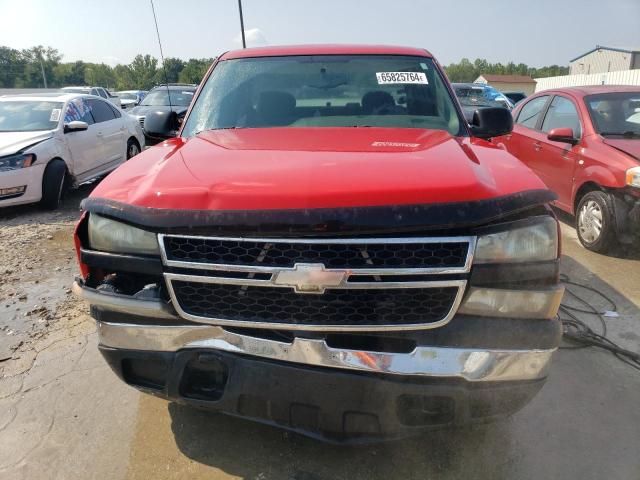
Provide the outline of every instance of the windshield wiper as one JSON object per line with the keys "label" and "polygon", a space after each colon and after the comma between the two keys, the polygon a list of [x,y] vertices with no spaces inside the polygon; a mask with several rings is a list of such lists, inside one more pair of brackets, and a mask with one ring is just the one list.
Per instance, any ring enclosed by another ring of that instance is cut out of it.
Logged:
{"label": "windshield wiper", "polygon": [[624,132],[601,132],[600,134],[603,136],[621,136],[627,138],[640,138],[640,132],[630,131],[626,131]]}
{"label": "windshield wiper", "polygon": [[225,127],[213,128],[203,129],[196,132],[195,135],[196,136],[203,132],[209,131],[224,130],[229,130],[246,128],[248,127],[244,127],[232,126],[230,127]]}

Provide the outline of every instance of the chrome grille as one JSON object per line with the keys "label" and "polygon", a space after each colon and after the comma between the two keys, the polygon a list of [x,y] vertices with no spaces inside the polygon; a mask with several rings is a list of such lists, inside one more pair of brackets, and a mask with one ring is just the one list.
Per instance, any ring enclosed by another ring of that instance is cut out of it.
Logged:
{"label": "chrome grille", "polygon": [[384,243],[345,243],[301,243],[293,241],[273,242],[256,240],[169,236],[164,238],[165,251],[169,260],[203,263],[217,263],[239,265],[259,264],[266,266],[292,267],[297,263],[321,263],[330,268],[355,268],[374,267],[378,268],[461,267],[465,265],[469,245],[468,241],[448,242]]}
{"label": "chrome grille", "polygon": [[475,245],[475,237],[319,239],[271,239],[210,237],[160,234],[159,240],[167,285],[174,307],[183,318],[199,322],[233,326],[334,331],[393,330],[433,328],[447,323],[455,313],[463,295]]}
{"label": "chrome grille", "polygon": [[359,290],[326,290],[323,295],[300,295],[288,289],[269,287],[247,287],[235,285],[212,284],[174,280],[172,285],[181,308],[189,314],[202,317],[220,317],[231,320],[258,322],[269,322],[302,326],[307,325],[340,326],[339,321],[344,321],[351,325],[407,325],[436,322],[442,320],[450,310],[458,291],[456,287]]}

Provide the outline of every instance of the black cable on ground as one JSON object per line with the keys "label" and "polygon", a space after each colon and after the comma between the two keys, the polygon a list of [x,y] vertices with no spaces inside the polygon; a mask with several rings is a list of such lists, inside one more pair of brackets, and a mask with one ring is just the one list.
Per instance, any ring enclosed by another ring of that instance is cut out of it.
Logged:
{"label": "black cable on ground", "polygon": [[[623,348],[607,338],[607,327],[605,317],[605,312],[600,311],[574,291],[566,287],[566,294],[587,308],[583,309],[561,303],[559,317],[563,325],[563,338],[573,344],[559,347],[565,349],[575,349],[591,347],[597,347],[610,351],[620,360],[636,369],[640,370],[640,354]],[[561,275],[560,280],[566,285],[571,285],[591,291],[606,301],[612,308],[608,311],[617,312],[617,305],[613,300],[601,292],[589,286],[571,281],[567,275]],[[601,333],[597,333],[576,315],[576,313],[595,315],[601,323]]]}

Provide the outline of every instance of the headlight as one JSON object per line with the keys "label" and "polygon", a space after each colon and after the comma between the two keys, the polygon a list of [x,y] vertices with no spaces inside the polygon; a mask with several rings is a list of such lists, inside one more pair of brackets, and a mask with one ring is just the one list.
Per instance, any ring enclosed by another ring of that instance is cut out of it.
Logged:
{"label": "headlight", "polygon": [[550,216],[540,218],[532,224],[503,231],[479,236],[474,257],[474,263],[524,262],[554,260],[558,254],[558,233],[557,220]]}
{"label": "headlight", "polygon": [[118,253],[126,253],[155,255],[159,255],[159,247],[156,234],[121,223],[92,213],[89,217],[88,229],[89,243],[91,248],[97,250]]}
{"label": "headlight", "polygon": [[35,154],[17,154],[4,157],[0,157],[0,171],[6,171],[19,169],[29,167],[35,162],[36,158]]}
{"label": "headlight", "polygon": [[636,187],[640,188],[640,167],[635,167],[628,169],[626,173],[626,185]]}

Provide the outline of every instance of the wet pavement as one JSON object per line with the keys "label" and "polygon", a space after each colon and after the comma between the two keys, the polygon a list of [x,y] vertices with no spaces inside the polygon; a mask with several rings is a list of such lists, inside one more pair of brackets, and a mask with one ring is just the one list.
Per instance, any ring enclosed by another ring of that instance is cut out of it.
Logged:
{"label": "wet pavement", "polygon": [[[556,354],[548,382],[537,397],[519,413],[503,422],[460,429],[434,432],[413,439],[364,447],[343,447],[328,445],[269,427],[169,403],[139,393],[120,382],[104,363],[96,348],[97,336],[87,308],[67,293],[75,270],[71,234],[79,200],[86,192],[71,195],[60,213],[43,213],[31,206],[12,213],[0,212],[0,272],[11,269],[0,284],[0,341],[6,358],[0,358],[0,479],[165,479],[294,479],[298,480],[411,478],[466,479],[640,479],[640,374],[608,353],[596,349],[562,350]],[[577,242],[574,230],[563,224],[563,271],[573,281],[591,286],[615,300],[618,316],[606,320],[611,338],[627,348],[640,352],[640,256],[634,250],[620,251],[609,257],[586,252]],[[571,286],[601,309],[607,306],[594,294]],[[596,329],[599,324],[592,318],[587,320]]]}

